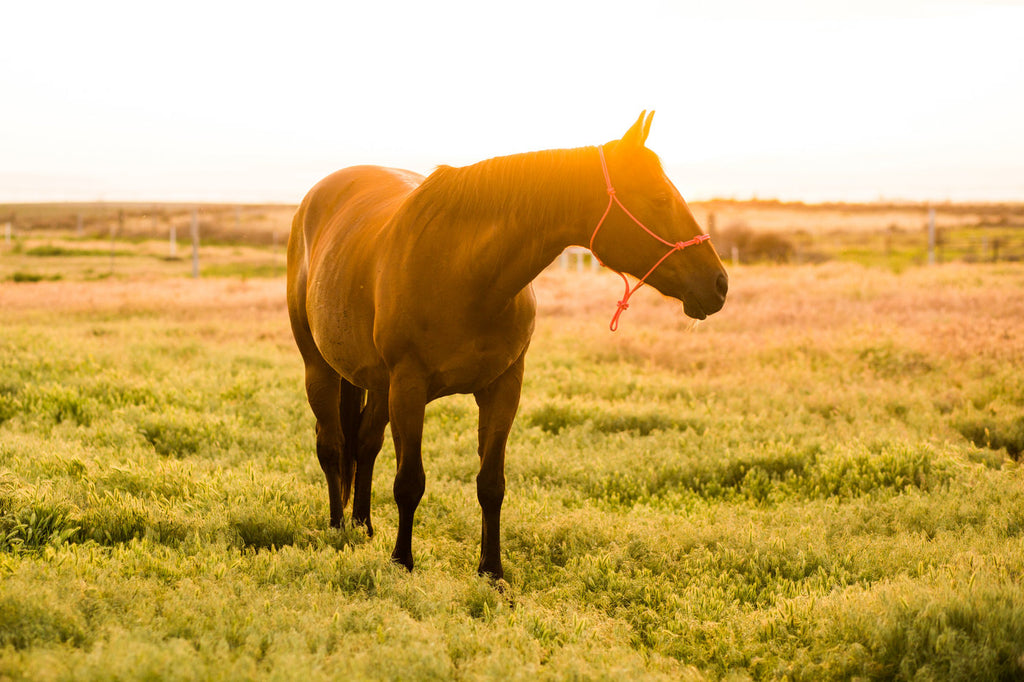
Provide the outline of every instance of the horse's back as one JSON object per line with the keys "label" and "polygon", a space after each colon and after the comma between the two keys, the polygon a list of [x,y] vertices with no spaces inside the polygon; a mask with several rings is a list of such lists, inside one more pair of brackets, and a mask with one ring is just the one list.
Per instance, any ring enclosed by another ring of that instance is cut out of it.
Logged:
{"label": "horse's back", "polygon": [[364,345],[372,340],[372,301],[364,299],[373,288],[370,284],[375,268],[375,247],[390,218],[405,199],[423,180],[422,176],[408,171],[374,166],[356,166],[337,171],[320,181],[307,193],[294,217],[288,248],[287,285],[288,305],[294,336],[305,359],[321,356],[343,376],[358,384],[360,367],[346,367],[342,346]]}
{"label": "horse's back", "polygon": [[[310,254],[316,243],[329,228],[342,235],[382,217],[385,221],[406,196],[422,182],[423,178],[417,174],[407,171],[376,166],[356,166],[340,170],[326,177],[314,186],[307,194],[299,208],[294,219],[292,239],[301,236],[305,249],[304,254],[308,262]],[[301,229],[301,235],[294,234]]]}

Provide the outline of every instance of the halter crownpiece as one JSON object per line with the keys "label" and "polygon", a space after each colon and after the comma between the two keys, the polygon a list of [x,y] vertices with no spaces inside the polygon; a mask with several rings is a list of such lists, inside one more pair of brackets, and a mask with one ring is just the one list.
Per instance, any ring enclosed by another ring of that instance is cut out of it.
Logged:
{"label": "halter crownpiece", "polygon": [[[618,274],[622,278],[625,285],[625,290],[623,298],[617,302],[617,309],[613,316],[609,327],[612,332],[617,331],[619,318],[624,310],[629,308],[629,299],[639,288],[645,284],[647,278],[671,255],[676,252],[691,246],[697,245],[710,239],[710,234],[702,234],[686,241],[670,242],[662,238],[647,227],[628,210],[617,197],[610,175],[602,147],[598,146],[598,150],[603,174],[609,199],[608,203],[590,239],[589,249],[594,257],[602,266],[607,267]],[[610,267],[604,263],[594,250],[594,242],[598,233],[614,204],[617,204],[627,216],[647,233],[666,246],[670,247],[668,252],[663,255],[634,286],[630,287],[628,280],[622,272]]]}

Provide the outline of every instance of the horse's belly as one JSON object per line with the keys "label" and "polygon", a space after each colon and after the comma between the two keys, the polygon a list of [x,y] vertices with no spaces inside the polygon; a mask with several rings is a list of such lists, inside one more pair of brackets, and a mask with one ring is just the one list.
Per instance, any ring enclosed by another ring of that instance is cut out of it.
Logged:
{"label": "horse's belly", "polygon": [[388,371],[370,345],[368,349],[355,338],[339,332],[327,331],[319,336],[314,333],[314,338],[323,357],[339,375],[351,383],[367,390],[386,391],[389,384]]}
{"label": "horse's belly", "polygon": [[436,368],[429,378],[429,392],[432,399],[447,395],[475,393],[487,387],[508,370],[522,354],[526,347],[525,342],[518,349],[509,349],[504,343],[499,347],[481,349],[478,343],[474,343],[472,348]]}
{"label": "horse's belly", "polygon": [[371,304],[359,300],[359,296],[345,293],[346,291],[319,286],[310,288],[307,301],[307,313],[313,338],[319,351],[328,364],[345,379],[355,385],[368,390],[387,390],[389,380],[387,370],[373,343],[372,335],[373,317]]}

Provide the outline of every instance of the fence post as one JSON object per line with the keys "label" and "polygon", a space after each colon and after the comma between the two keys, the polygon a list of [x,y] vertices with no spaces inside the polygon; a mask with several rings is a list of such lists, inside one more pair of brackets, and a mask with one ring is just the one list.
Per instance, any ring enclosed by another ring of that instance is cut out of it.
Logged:
{"label": "fence post", "polygon": [[739,250],[737,246],[733,245],[731,249],[732,266],[734,267],[738,266],[739,262]]}
{"label": "fence post", "polygon": [[936,240],[935,217],[935,211],[934,207],[929,207],[928,218],[928,264],[933,266],[936,262]]}
{"label": "fence post", "polygon": [[115,269],[115,254],[116,244],[115,239],[118,232],[123,230],[124,222],[124,213],[123,209],[118,211],[118,218],[116,223],[112,222],[110,232],[110,273],[113,274]]}
{"label": "fence post", "polygon": [[5,236],[5,243],[8,247],[11,243],[11,223],[6,221],[4,230]]}
{"label": "fence post", "polygon": [[191,225],[192,253],[192,276],[194,279],[199,278],[199,232],[198,209],[193,207]]}

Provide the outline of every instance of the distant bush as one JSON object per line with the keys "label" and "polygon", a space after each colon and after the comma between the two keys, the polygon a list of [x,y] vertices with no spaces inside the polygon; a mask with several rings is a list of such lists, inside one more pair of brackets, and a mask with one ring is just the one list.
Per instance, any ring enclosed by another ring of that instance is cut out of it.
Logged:
{"label": "distant bush", "polygon": [[58,281],[62,279],[61,274],[49,275],[20,271],[16,271],[10,275],[8,279],[15,283],[33,283],[43,281]]}
{"label": "distant bush", "polygon": [[736,248],[740,262],[745,263],[764,262],[787,263],[794,259],[795,247],[792,242],[778,233],[770,232],[756,232],[744,224],[738,223],[725,228],[714,235],[714,241],[720,254],[727,257]]}
{"label": "distant bush", "polygon": [[113,252],[109,249],[94,249],[70,248],[49,244],[45,244],[25,250],[24,255],[36,257],[60,257],[109,256],[113,255],[118,256],[128,256],[133,255],[131,251],[118,250]]}

